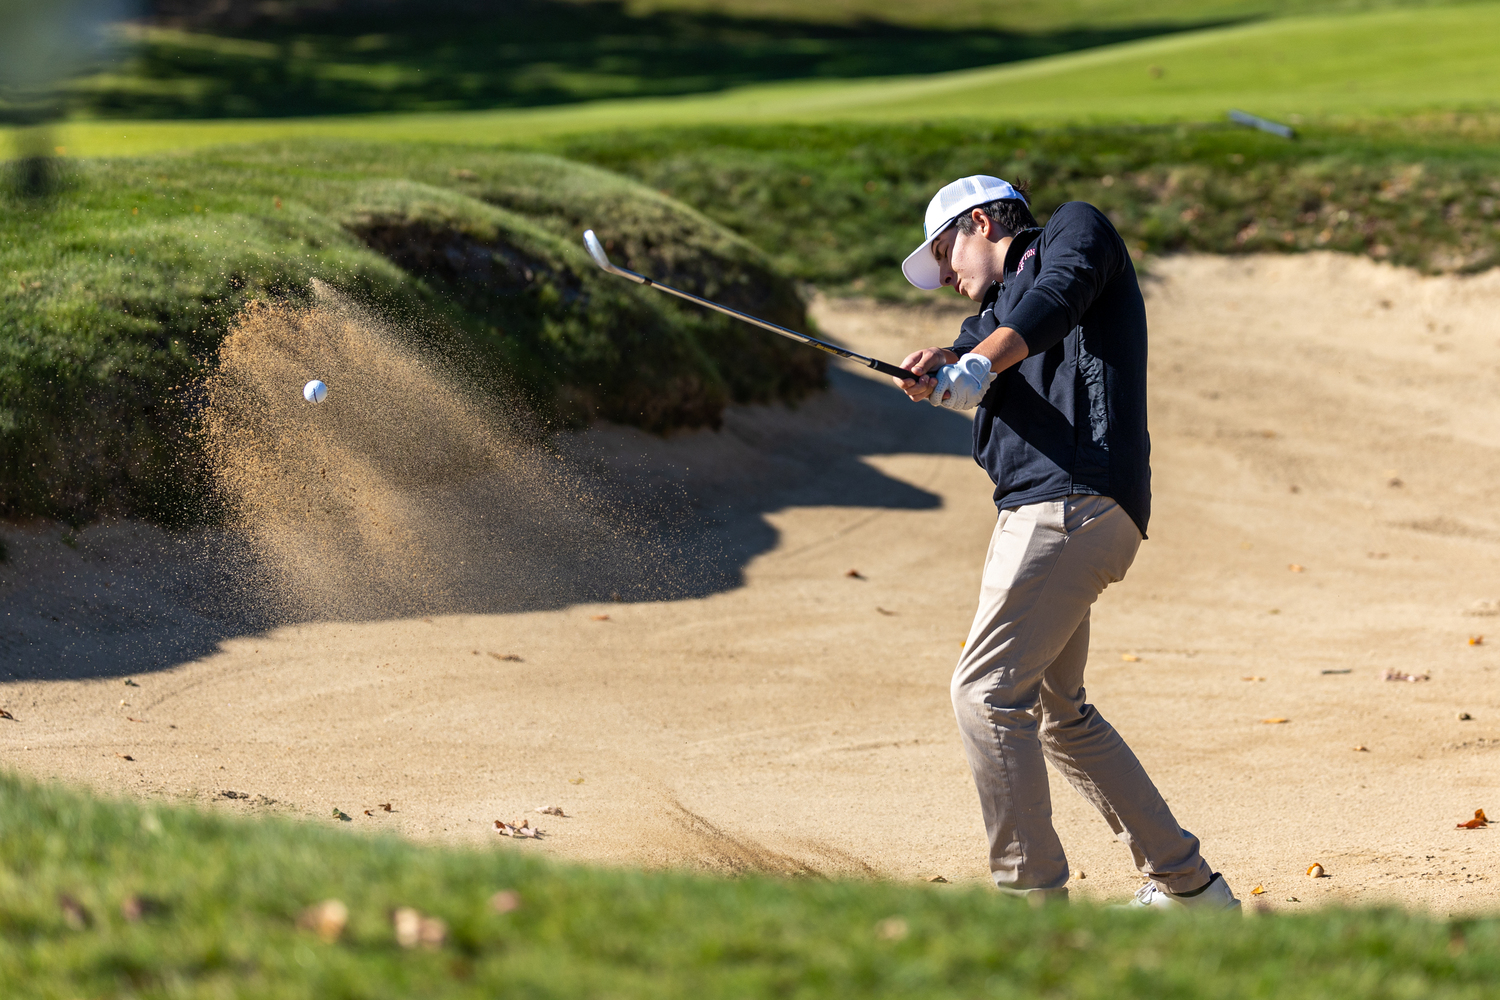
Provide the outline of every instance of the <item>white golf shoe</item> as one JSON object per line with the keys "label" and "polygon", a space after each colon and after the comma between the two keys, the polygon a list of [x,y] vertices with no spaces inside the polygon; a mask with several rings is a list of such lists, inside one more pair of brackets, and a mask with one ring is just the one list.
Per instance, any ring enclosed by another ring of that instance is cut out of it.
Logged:
{"label": "white golf shoe", "polygon": [[1219,873],[1214,873],[1209,883],[1198,893],[1186,896],[1174,894],[1161,889],[1156,883],[1148,881],[1136,892],[1133,900],[1121,908],[1148,908],[1217,911],[1239,911],[1242,905]]}

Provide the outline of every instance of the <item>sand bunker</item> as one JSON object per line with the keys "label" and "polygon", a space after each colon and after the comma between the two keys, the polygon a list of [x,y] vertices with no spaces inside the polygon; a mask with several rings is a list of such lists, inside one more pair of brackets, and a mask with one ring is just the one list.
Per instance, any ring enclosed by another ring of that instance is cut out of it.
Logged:
{"label": "sand bunker", "polygon": [[[482,367],[459,348],[409,334],[320,284],[312,307],[254,304],[241,316],[222,346],[216,373],[207,384],[204,438],[216,488],[231,522],[254,554],[261,582],[287,616],[356,619],[467,610],[509,611],[561,601],[634,597],[681,590],[687,564],[663,557],[684,543],[672,529],[686,517],[660,489],[647,496],[627,489],[548,446],[520,407],[508,411],[485,403],[472,382]],[[306,403],[301,387],[315,377],[331,387],[323,403]]]}

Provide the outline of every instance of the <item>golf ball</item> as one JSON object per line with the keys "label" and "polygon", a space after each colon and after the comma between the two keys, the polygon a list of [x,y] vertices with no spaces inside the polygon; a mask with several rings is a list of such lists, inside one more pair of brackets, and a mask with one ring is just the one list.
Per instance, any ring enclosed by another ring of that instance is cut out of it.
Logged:
{"label": "golf ball", "polygon": [[306,383],[303,389],[303,398],[309,402],[317,403],[323,401],[327,394],[328,388],[324,382],[315,379]]}

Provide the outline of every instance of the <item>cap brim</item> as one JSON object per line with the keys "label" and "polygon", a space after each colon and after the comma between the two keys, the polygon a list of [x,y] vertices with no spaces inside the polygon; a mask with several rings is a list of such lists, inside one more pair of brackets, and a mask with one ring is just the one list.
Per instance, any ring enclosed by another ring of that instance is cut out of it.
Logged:
{"label": "cap brim", "polygon": [[902,265],[903,274],[911,284],[922,290],[934,290],[941,287],[941,273],[938,263],[931,253],[929,241],[923,243],[906,258]]}
{"label": "cap brim", "polygon": [[934,290],[942,287],[941,270],[937,260],[931,252],[931,244],[954,223],[950,221],[941,227],[906,257],[902,264],[902,271],[907,280],[916,287],[923,290]]}

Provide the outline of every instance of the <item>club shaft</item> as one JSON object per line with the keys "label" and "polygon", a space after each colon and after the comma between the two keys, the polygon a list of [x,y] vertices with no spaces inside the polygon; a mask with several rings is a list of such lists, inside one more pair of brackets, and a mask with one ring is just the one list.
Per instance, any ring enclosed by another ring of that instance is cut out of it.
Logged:
{"label": "club shaft", "polygon": [[[838,357],[858,363],[878,372],[898,378],[914,378],[911,372],[874,358],[870,358],[691,293],[673,287],[609,262],[596,240],[588,248],[601,268],[640,284],[652,287],[684,300],[734,318]],[[593,234],[591,230],[586,236],[586,243]]]}

